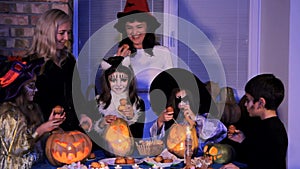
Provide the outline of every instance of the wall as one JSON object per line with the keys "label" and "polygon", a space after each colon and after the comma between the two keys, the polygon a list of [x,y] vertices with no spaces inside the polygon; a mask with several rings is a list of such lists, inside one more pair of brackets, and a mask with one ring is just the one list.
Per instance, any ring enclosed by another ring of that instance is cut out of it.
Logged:
{"label": "wall", "polygon": [[300,62],[300,52],[299,48],[300,40],[300,22],[299,18],[300,14],[300,0],[290,0],[290,33],[289,35],[290,39],[289,52],[290,50],[289,57],[289,83],[288,87],[289,91],[288,100],[289,100],[288,105],[288,134],[289,138],[288,159],[288,169],[296,169],[300,168],[299,158],[300,154],[300,145],[298,142],[300,139],[299,130],[300,126],[299,119],[300,119],[299,108],[300,80],[299,76],[300,68],[299,64]]}
{"label": "wall", "polygon": [[267,72],[271,72],[283,80],[285,86],[286,92],[285,100],[279,108],[278,110],[280,118],[284,123],[287,129],[289,141],[287,160],[287,169],[299,169],[300,167],[299,159],[300,153],[300,146],[298,142],[300,139],[299,131],[300,125],[299,121],[300,117],[299,110],[299,100],[300,88],[299,90],[300,82],[299,74],[300,70],[299,63],[300,65],[300,53],[299,49],[300,39],[300,22],[299,18],[300,12],[300,0],[262,0],[261,21],[261,63],[260,68],[262,73]]}
{"label": "wall", "polygon": [[27,48],[30,46],[35,25],[40,15],[45,11],[52,8],[56,8],[61,9],[70,14],[72,13],[73,0],[6,0],[8,1],[2,0],[0,2],[0,56],[23,56],[25,53]]}

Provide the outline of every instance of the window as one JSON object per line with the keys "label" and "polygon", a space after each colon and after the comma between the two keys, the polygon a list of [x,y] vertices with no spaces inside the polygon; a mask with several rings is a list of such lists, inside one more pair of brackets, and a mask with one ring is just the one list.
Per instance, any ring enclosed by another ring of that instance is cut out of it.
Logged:
{"label": "window", "polygon": [[[258,40],[259,0],[234,0],[230,1],[216,0],[148,0],[150,10],[156,13],[170,13],[170,16],[158,18],[163,24],[157,32],[158,38],[163,45],[170,47],[174,55],[174,59],[178,67],[188,68],[204,82],[211,80],[218,82],[220,86],[229,86],[237,89],[238,93],[242,94],[244,86],[249,77],[258,73]],[[78,67],[85,83],[82,87],[83,90],[87,89],[90,84],[94,84],[95,76],[100,60],[106,55],[112,55],[115,53],[117,44],[120,39],[119,33],[113,27],[115,21],[117,12],[123,11],[126,0],[113,1],[109,0],[89,0],[83,1],[75,0],[75,19],[74,30],[78,29],[78,40],[75,39],[75,55],[78,50]],[[225,78],[221,75],[211,76],[211,71],[218,71],[212,74],[225,73]],[[171,21],[172,29],[168,29]],[[174,18],[179,19],[174,22]],[[179,16],[173,16],[174,14]]]}

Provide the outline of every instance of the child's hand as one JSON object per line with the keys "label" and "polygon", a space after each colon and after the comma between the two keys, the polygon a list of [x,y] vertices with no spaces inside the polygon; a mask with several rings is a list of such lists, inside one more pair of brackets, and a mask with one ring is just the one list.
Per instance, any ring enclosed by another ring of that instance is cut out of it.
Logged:
{"label": "child's hand", "polygon": [[49,132],[53,130],[58,128],[60,124],[61,125],[64,122],[65,118],[58,118],[56,119],[48,120],[48,121],[40,125],[36,130],[36,131],[38,134],[38,136],[42,136],[45,132]]}
{"label": "child's hand", "polygon": [[90,132],[92,128],[93,123],[90,117],[89,117],[85,114],[81,114],[80,120],[80,124],[79,124],[85,131]]}
{"label": "child's hand", "polygon": [[228,131],[228,138],[236,142],[237,142],[241,143],[245,138],[245,136],[242,131],[238,130],[234,130],[236,131],[233,133],[229,133]]}
{"label": "child's hand", "polygon": [[131,105],[126,105],[124,110],[122,110],[122,114],[129,119],[132,119],[134,115],[134,113],[133,109]]}
{"label": "child's hand", "polygon": [[48,120],[59,119],[63,119],[67,118],[65,117],[66,113],[65,113],[63,108],[62,107],[58,108],[58,106],[57,106],[53,108]]}
{"label": "child's hand", "polygon": [[169,121],[173,119],[174,111],[170,111],[164,110],[161,114],[158,119],[160,122],[165,122]]}
{"label": "child's hand", "polygon": [[186,121],[188,121],[188,123],[192,126],[194,126],[196,124],[195,121],[196,118],[195,115],[190,108],[190,105],[184,105],[182,109],[182,110],[184,114],[184,118],[185,116]]}

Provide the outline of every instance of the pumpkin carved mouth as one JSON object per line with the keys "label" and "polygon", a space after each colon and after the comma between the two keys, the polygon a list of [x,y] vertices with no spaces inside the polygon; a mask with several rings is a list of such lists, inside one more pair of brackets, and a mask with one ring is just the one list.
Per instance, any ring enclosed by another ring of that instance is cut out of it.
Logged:
{"label": "pumpkin carved mouth", "polygon": [[133,139],[127,123],[126,121],[120,118],[116,118],[118,119],[111,123],[104,133],[104,138],[107,145],[108,151],[116,155],[121,156],[125,156],[130,155],[133,151]]}
{"label": "pumpkin carved mouth", "polygon": [[92,146],[92,143],[89,137],[83,133],[82,133],[78,131],[69,131],[71,132],[55,133],[49,136],[49,137],[46,144],[46,154],[49,161],[52,165],[60,165],[61,163],[66,164],[70,164],[74,162],[80,161],[84,159],[90,154]]}

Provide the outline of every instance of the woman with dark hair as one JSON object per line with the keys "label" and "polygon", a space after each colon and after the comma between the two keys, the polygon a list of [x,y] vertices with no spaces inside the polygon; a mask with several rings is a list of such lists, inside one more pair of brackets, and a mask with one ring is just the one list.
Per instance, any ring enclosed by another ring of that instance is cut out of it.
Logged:
{"label": "woman with dark hair", "polygon": [[149,8],[146,0],[127,0],[125,7],[123,12],[118,12],[117,16],[119,21],[113,26],[122,34],[122,40],[120,41],[118,50],[116,55],[125,57],[130,56],[131,65],[135,73],[140,88],[147,90],[155,76],[162,71],[173,67],[172,59],[170,50],[166,47],[160,45],[156,40],[155,31],[160,25],[156,18],[149,12]]}

